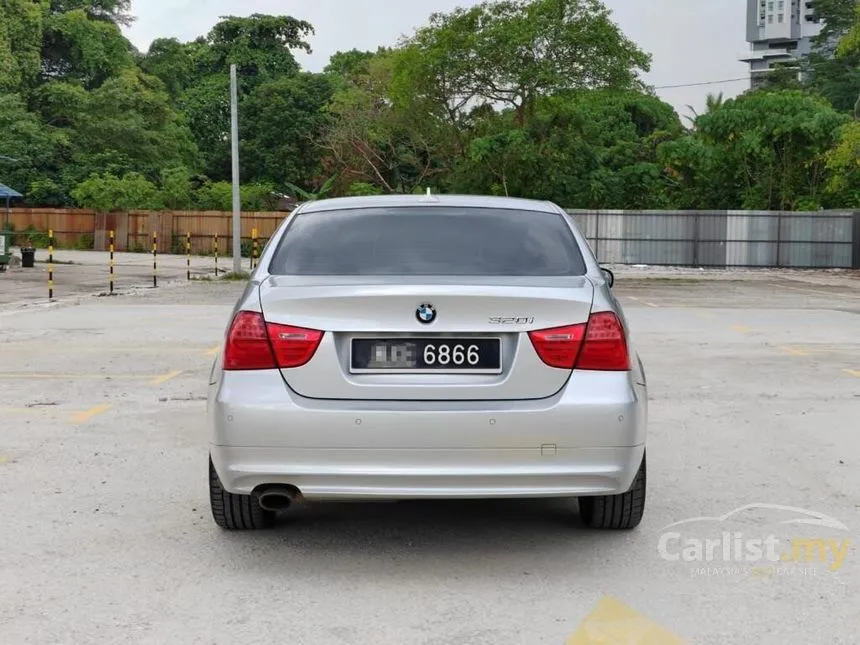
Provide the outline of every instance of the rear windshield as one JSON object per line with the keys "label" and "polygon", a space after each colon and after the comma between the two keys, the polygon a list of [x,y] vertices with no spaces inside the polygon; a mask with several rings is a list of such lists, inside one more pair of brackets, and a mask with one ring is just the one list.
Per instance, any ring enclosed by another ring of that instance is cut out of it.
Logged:
{"label": "rear windshield", "polygon": [[295,275],[476,276],[561,276],[584,275],[586,268],[576,240],[561,214],[503,209],[432,207],[392,207],[388,208],[368,208],[300,214],[291,222],[274,255],[269,271],[274,275]]}

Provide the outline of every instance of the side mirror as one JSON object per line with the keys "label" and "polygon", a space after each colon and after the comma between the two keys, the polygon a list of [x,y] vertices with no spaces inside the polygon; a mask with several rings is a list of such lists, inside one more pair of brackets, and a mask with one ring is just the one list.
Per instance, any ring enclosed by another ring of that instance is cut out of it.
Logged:
{"label": "side mirror", "polygon": [[615,278],[614,273],[610,270],[606,268],[601,267],[601,271],[607,281],[610,288],[614,287]]}

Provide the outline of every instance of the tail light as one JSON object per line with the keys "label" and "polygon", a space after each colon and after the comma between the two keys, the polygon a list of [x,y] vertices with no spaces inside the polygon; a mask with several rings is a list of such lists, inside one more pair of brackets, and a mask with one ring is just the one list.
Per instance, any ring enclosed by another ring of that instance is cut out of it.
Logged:
{"label": "tail light", "polygon": [[229,371],[291,368],[303,366],[312,358],[323,336],[323,332],[284,325],[267,323],[259,312],[240,311],[235,317],[230,327],[224,352],[224,369]]}
{"label": "tail light", "polygon": [[538,331],[529,332],[530,339],[537,353],[544,363],[552,367],[596,371],[626,371],[630,369],[629,353],[623,328],[617,316],[611,312],[602,312],[590,315],[588,323]]}
{"label": "tail light", "polygon": [[569,326],[529,332],[529,336],[537,353],[544,363],[552,367],[568,369],[573,369],[580,351],[586,330],[586,324]]}
{"label": "tail light", "polygon": [[271,342],[278,368],[293,368],[302,366],[309,362],[315,353],[323,336],[323,332],[285,325],[269,323],[267,327],[268,335]]}
{"label": "tail light", "polygon": [[584,343],[576,367],[581,370],[608,371],[626,371],[630,369],[630,362],[627,343],[623,327],[615,314],[611,312],[603,312],[590,315]]}

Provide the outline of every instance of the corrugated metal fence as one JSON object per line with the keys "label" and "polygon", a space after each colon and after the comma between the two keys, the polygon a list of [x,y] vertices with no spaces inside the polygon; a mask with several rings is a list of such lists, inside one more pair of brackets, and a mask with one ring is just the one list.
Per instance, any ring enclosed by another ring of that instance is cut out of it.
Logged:
{"label": "corrugated metal fence", "polygon": [[[712,267],[860,268],[860,212],[842,211],[796,212],[720,211],[606,211],[569,210],[588,239],[600,262],[608,264],[637,264]],[[145,249],[153,231],[157,231],[165,252],[183,244],[186,234],[191,234],[194,252],[210,252],[216,233],[220,238],[222,251],[230,249],[232,230],[230,212],[162,212],[98,213],[86,210],[42,209],[12,209],[10,222],[18,232],[31,228],[42,233],[52,228],[58,243],[65,245],[80,244],[79,248],[106,249],[108,230],[116,230],[117,250]],[[289,213],[242,213],[242,239],[248,240],[253,228],[264,243]]]}
{"label": "corrugated metal fence", "polygon": [[860,213],[848,211],[790,212],[729,211],[603,211],[569,210],[588,240],[599,262],[607,264],[634,264],[710,267],[860,268]]}

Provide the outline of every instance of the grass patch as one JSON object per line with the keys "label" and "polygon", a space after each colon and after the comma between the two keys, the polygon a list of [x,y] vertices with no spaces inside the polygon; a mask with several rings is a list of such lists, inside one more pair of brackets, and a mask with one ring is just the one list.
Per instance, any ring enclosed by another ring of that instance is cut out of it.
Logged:
{"label": "grass patch", "polygon": [[250,277],[250,273],[243,271],[237,272],[230,272],[218,277],[219,279],[229,281],[247,281]]}

